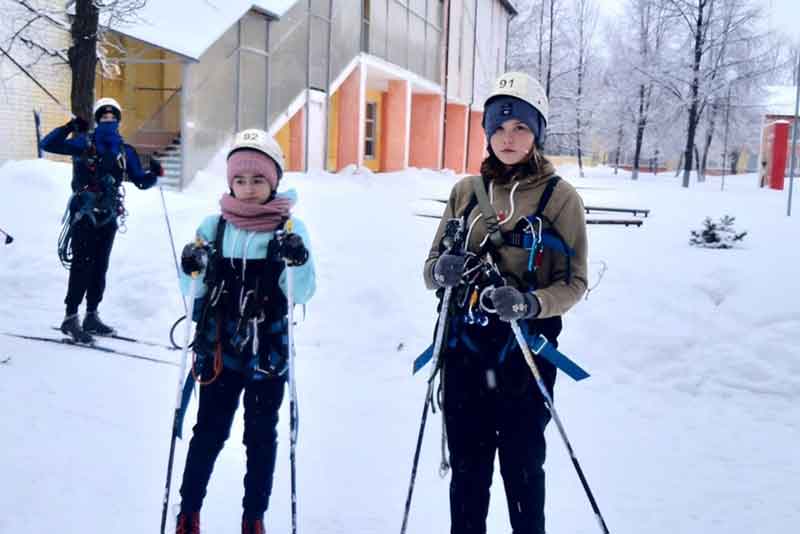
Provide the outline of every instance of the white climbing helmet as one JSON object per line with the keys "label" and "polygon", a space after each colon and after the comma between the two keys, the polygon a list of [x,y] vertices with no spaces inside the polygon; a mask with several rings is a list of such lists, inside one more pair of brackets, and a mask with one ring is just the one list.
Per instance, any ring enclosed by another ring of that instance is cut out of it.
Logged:
{"label": "white climbing helmet", "polygon": [[107,112],[113,113],[116,117],[117,121],[121,121],[122,113],[122,109],[119,103],[114,98],[106,97],[98,100],[95,103],[93,111],[93,115],[95,119],[95,122],[99,122],[100,117]]}
{"label": "white climbing helmet", "polygon": [[284,156],[281,148],[274,138],[264,131],[259,129],[248,129],[237,133],[234,138],[234,142],[226,158],[230,158],[233,153],[241,149],[251,149],[256,150],[266,155],[274,161],[279,171],[279,178],[284,173]]}
{"label": "white climbing helmet", "polygon": [[540,113],[546,125],[548,121],[549,106],[546,94],[541,84],[534,77],[522,72],[507,72],[500,76],[496,81],[493,90],[487,98],[484,104],[484,108],[493,97],[504,95],[518,98],[528,103]]}

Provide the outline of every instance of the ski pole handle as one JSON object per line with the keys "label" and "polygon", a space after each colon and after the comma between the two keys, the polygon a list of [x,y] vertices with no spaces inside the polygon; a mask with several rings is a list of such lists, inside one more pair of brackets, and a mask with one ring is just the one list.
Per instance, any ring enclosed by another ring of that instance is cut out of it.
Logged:
{"label": "ski pole handle", "polygon": [[14,239],[13,238],[13,237],[6,232],[1,229],[0,228],[0,233],[4,236],[5,240],[5,244],[8,245],[12,243]]}

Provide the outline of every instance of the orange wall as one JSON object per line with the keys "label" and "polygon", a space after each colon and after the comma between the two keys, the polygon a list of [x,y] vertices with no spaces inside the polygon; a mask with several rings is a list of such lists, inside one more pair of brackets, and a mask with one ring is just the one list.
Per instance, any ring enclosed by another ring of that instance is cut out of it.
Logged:
{"label": "orange wall", "polygon": [[447,104],[445,146],[445,167],[452,170],[457,173],[464,173],[466,161],[466,156],[468,108],[464,105],[454,104]]}
{"label": "orange wall", "polygon": [[441,168],[441,143],[443,104],[443,99],[442,95],[417,94],[412,96],[409,165],[414,167],[436,169]]}
{"label": "orange wall", "polygon": [[340,170],[348,165],[358,163],[359,153],[359,129],[361,117],[360,108],[360,69],[356,68],[347,78],[337,91],[339,99],[338,106],[338,140],[336,170]]}
{"label": "orange wall", "polygon": [[480,111],[472,111],[470,114],[470,125],[466,173],[474,174],[480,174],[480,166],[486,154],[486,140],[484,131],[482,127],[482,121],[483,113]]}

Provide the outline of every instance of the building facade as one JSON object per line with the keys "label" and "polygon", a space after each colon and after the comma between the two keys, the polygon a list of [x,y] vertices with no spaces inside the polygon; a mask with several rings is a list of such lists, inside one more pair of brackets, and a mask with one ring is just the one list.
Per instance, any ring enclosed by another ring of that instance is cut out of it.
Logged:
{"label": "building facade", "polygon": [[[69,113],[51,98],[28,77],[19,67],[24,68],[63,105],[68,106],[70,99],[70,69],[59,59],[45,56],[41,58],[39,52],[26,46],[20,41],[11,42],[11,37],[34,18],[29,11],[13,3],[5,3],[0,23],[0,109],[0,163],[12,159],[27,159],[37,157],[37,143],[33,112],[37,111],[41,116],[42,128],[50,129],[69,120]],[[28,31],[37,35],[37,40],[47,48],[56,50],[69,48],[69,33],[41,19],[31,22]],[[55,0],[34,0],[30,4],[39,9],[57,9],[62,2]]]}
{"label": "building facade", "polygon": [[124,108],[123,133],[145,156],[160,156],[175,187],[182,187],[223,148],[237,130],[255,127],[272,132],[285,151],[289,171],[324,169],[335,172],[353,164],[377,171],[393,171],[413,167],[476,172],[485,153],[485,138],[481,127],[482,105],[494,79],[504,70],[509,19],[517,12],[507,0],[231,0],[224,5],[196,2],[191,12],[169,0],[149,0],[140,15],[141,23],[113,28],[110,61],[118,67],[114,77],[97,76],[96,97],[115,97]]}

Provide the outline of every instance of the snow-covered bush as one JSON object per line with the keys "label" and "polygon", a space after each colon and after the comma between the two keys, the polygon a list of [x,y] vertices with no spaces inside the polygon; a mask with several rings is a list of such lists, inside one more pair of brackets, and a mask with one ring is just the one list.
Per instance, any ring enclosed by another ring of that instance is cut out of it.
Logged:
{"label": "snow-covered bush", "polygon": [[725,215],[716,222],[712,221],[710,217],[706,217],[703,223],[704,227],[698,231],[691,231],[690,245],[706,248],[733,248],[737,242],[741,242],[748,232],[737,233],[733,226],[736,217]]}

